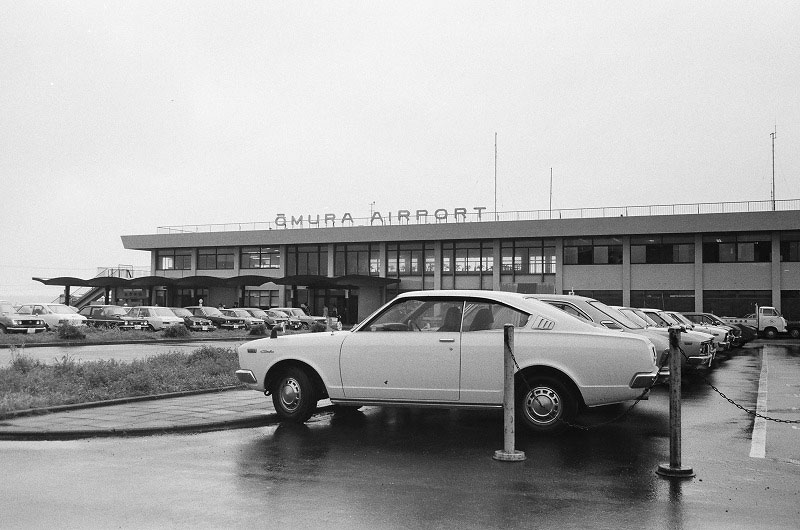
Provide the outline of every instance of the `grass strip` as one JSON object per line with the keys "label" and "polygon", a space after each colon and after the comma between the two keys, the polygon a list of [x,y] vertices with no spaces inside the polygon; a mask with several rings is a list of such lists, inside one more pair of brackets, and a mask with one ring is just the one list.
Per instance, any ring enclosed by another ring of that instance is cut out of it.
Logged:
{"label": "grass strip", "polygon": [[207,389],[239,385],[234,373],[238,366],[238,358],[234,349],[209,346],[203,346],[190,353],[170,352],[128,362],[112,360],[77,361],[66,354],[52,363],[44,363],[12,349],[12,359],[8,367],[0,368],[0,413],[27,409],[89,402],[183,391]]}
{"label": "grass strip", "polygon": [[[115,342],[127,342],[145,340],[176,338],[209,339],[249,339],[251,334],[246,330],[217,330],[209,332],[191,332],[187,330],[187,334],[179,337],[172,337],[164,331],[155,332],[144,330],[122,330],[115,328],[106,329],[87,326],[81,326],[84,338],[76,337],[68,337],[71,342],[89,344]],[[22,346],[64,342],[65,337],[61,337],[57,331],[46,331],[44,332],[30,335],[26,334],[0,334],[0,343],[12,346]]]}

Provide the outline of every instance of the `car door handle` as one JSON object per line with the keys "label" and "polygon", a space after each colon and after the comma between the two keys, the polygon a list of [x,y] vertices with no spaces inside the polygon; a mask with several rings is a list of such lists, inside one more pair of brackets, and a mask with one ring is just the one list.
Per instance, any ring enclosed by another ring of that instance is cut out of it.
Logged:
{"label": "car door handle", "polygon": [[441,338],[440,337],[439,342],[444,342],[442,343],[448,342],[452,343],[456,341],[455,340],[454,338]]}

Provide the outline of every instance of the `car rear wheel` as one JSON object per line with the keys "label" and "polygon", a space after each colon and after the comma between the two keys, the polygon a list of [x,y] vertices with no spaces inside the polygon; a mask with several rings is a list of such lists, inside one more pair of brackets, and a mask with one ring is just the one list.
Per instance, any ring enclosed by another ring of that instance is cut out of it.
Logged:
{"label": "car rear wheel", "polygon": [[296,423],[302,423],[309,419],[316,408],[317,401],[315,389],[309,376],[303,369],[296,367],[289,367],[277,379],[272,390],[272,397],[275,410],[281,419]]}
{"label": "car rear wheel", "polygon": [[559,380],[555,378],[542,376],[529,378],[527,385],[523,379],[521,387],[517,384],[517,400],[516,409],[517,417],[526,428],[535,433],[554,434],[564,431],[573,422],[577,413],[578,405],[577,399],[569,388]]}
{"label": "car rear wheel", "polygon": [[769,339],[773,339],[777,338],[777,330],[773,328],[769,328],[765,329],[764,334],[765,338]]}

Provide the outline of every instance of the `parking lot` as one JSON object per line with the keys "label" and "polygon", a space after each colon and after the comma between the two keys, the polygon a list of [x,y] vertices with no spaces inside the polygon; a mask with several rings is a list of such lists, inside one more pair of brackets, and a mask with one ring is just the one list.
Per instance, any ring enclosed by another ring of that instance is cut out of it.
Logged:
{"label": "parking lot", "polygon": [[137,527],[167,526],[224,527],[269,524],[303,527],[366,528],[527,528],[532,527],[603,528],[638,527],[667,528],[796,528],[800,512],[800,435],[797,424],[769,421],[764,425],[763,456],[750,456],[760,442],[753,437],[754,418],[720,396],[709,383],[746,408],[754,408],[765,393],[764,415],[795,421],[800,419],[800,350],[795,342],[754,344],[719,359],[708,380],[688,379],[683,389],[683,464],[694,468],[695,478],[679,481],[664,479],[654,472],[669,456],[668,390],[661,386],[620,420],[606,424],[625,410],[622,406],[605,407],[579,416],[580,424],[601,426],[587,430],[572,430],[557,438],[518,434],[517,445],[528,457],[523,463],[496,462],[491,455],[503,446],[501,415],[493,412],[367,408],[353,415],[317,414],[305,426],[273,425],[208,433],[50,442],[7,441],[0,443],[0,454],[11,479],[0,490],[10,502],[0,515],[0,526]]}

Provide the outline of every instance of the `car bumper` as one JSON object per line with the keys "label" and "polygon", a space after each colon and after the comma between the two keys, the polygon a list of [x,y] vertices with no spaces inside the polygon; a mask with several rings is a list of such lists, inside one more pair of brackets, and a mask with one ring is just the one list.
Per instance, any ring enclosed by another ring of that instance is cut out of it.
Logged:
{"label": "car bumper", "polygon": [[149,323],[120,323],[115,326],[123,330],[145,330],[150,329]]}
{"label": "car bumper", "polygon": [[46,331],[46,327],[42,326],[31,327],[27,326],[10,326],[5,328],[6,333],[14,333],[33,334]]}
{"label": "car bumper", "polygon": [[212,325],[211,325],[192,324],[194,325],[186,326],[192,331],[212,331],[216,330],[216,326]]}
{"label": "car bumper", "polygon": [[241,370],[236,370],[235,375],[239,381],[246,384],[251,385],[257,384],[257,380],[253,372],[250,370],[239,369]]}
{"label": "car bumper", "polygon": [[654,384],[659,378],[660,374],[657,370],[652,372],[641,372],[634,375],[629,384],[629,388],[648,388]]}

